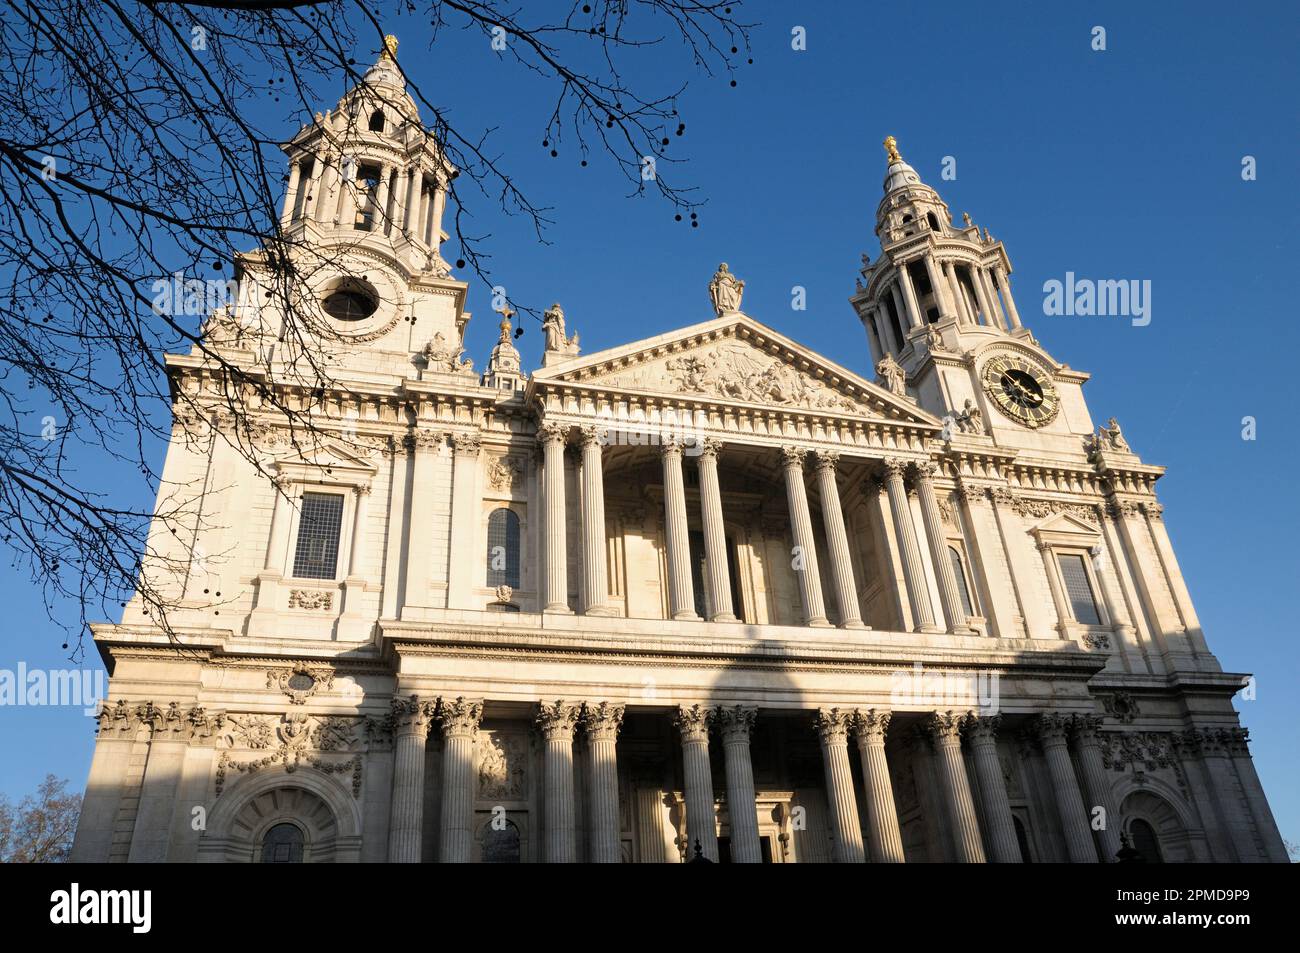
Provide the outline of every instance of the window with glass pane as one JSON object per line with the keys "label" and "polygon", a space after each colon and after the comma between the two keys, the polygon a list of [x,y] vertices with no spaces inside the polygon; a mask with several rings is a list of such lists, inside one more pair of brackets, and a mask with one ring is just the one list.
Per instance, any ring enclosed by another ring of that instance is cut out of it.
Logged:
{"label": "window with glass pane", "polygon": [[1101,620],[1087,571],[1083,556],[1079,554],[1066,553],[1057,555],[1066,591],[1066,596],[1069,601],[1074,619],[1081,623],[1091,625],[1101,625]]}
{"label": "window with glass pane", "polygon": [[344,499],[342,495],[308,492],[303,494],[294,563],[293,576],[300,578],[333,579],[336,575]]}
{"label": "window with glass pane", "polygon": [[956,548],[949,546],[949,555],[964,611],[968,617],[975,614],[961,554]]}
{"label": "window with glass pane", "polygon": [[488,525],[487,586],[509,585],[514,588],[520,588],[520,522],[517,514],[506,508],[499,508],[490,513]]}

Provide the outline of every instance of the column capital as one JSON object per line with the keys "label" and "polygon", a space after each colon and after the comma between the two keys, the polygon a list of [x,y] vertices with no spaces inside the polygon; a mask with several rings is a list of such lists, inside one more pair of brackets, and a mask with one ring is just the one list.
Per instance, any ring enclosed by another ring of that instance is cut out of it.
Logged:
{"label": "column capital", "polygon": [[914,465],[918,481],[928,482],[934,477],[938,470],[938,465],[932,461],[918,461]]}
{"label": "column capital", "polygon": [[1097,744],[1100,740],[1100,732],[1105,720],[1099,715],[1074,715],[1072,722],[1072,728],[1076,738],[1081,744]]}
{"label": "column capital", "polygon": [[1034,728],[1041,742],[1046,746],[1059,744],[1065,746],[1072,719],[1071,716],[1059,713],[1047,713],[1040,716],[1034,723]]}
{"label": "column capital", "polygon": [[683,742],[702,741],[707,742],[709,729],[713,715],[713,711],[707,707],[697,704],[689,706],[679,706],[674,716],[674,725],[679,731]]}
{"label": "column capital", "polygon": [[996,742],[997,733],[1001,726],[1001,715],[977,715],[972,712],[966,718],[963,725],[964,732],[973,745],[992,744]]}
{"label": "column capital", "polygon": [[673,435],[663,435],[660,439],[660,451],[661,457],[666,459],[673,457],[680,459],[683,453],[683,442],[680,437]]}
{"label": "column capital", "polygon": [[936,745],[952,744],[959,745],[961,729],[968,713],[949,710],[932,712],[923,724],[922,729]]}
{"label": "column capital", "polygon": [[420,451],[439,450],[447,440],[447,434],[440,430],[417,429],[412,433],[408,435],[407,449],[414,449]]}
{"label": "column capital", "polygon": [[784,467],[791,469],[796,468],[802,470],[807,453],[806,449],[802,447],[791,445],[785,445],[780,448]]}
{"label": "column capital", "polygon": [[439,704],[437,714],[445,738],[464,737],[472,736],[477,730],[482,717],[483,701],[476,699],[467,699],[461,696],[449,701],[444,699]]}
{"label": "column capital", "polygon": [[908,462],[904,459],[891,457],[883,459],[883,466],[888,478],[894,478],[903,479],[906,473]]}
{"label": "column capital", "polygon": [[456,455],[476,456],[480,453],[481,445],[481,435],[477,433],[456,433],[451,437]]}
{"label": "column capital", "polygon": [[535,722],[546,741],[572,741],[581,713],[580,705],[559,700],[551,704],[541,703]]}
{"label": "column capital", "polygon": [[851,710],[836,708],[819,708],[814,725],[822,742],[828,744],[846,744],[848,735],[853,723],[855,713]]}
{"label": "column capital", "polygon": [[967,483],[964,479],[955,486],[955,492],[960,502],[968,506],[984,502],[988,498],[989,488],[981,485]]}
{"label": "column capital", "polygon": [[838,465],[840,457],[840,453],[836,451],[819,450],[816,454],[816,459],[815,466],[818,471],[828,470],[834,472]]}
{"label": "column capital", "polygon": [[858,710],[854,713],[853,729],[859,745],[864,745],[870,743],[878,743],[883,744],[892,718],[891,711],[873,708],[866,711]]}
{"label": "column capital", "polygon": [[608,437],[608,429],[592,425],[588,425],[581,428],[580,433],[580,444],[584,450],[593,447],[600,450],[605,444]]}
{"label": "column capital", "polygon": [[624,706],[614,705],[603,701],[596,704],[583,703],[581,721],[590,740],[616,740],[623,718],[625,710]]}
{"label": "column capital", "polygon": [[751,730],[756,720],[758,709],[754,707],[738,705],[730,707],[720,706],[715,709],[713,720],[714,725],[719,728],[725,742],[748,742]]}
{"label": "column capital", "polygon": [[699,442],[701,459],[706,457],[716,460],[725,444],[720,440],[715,438],[704,438]]}
{"label": "column capital", "polygon": [[537,441],[543,445],[547,444],[558,443],[562,446],[566,443],[571,426],[557,421],[544,421],[537,429]]}
{"label": "column capital", "polygon": [[394,697],[391,702],[391,717],[395,734],[427,734],[430,723],[436,714],[437,704],[435,699],[423,698],[413,694],[405,697]]}

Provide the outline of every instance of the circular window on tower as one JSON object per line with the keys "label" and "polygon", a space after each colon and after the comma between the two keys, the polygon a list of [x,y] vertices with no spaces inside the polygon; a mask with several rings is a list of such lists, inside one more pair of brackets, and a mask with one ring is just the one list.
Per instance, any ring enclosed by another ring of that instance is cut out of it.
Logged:
{"label": "circular window on tower", "polygon": [[372,316],[378,308],[379,297],[374,288],[367,282],[349,278],[340,282],[333,288],[327,291],[322,300],[322,307],[327,314],[339,321],[348,322],[362,321]]}

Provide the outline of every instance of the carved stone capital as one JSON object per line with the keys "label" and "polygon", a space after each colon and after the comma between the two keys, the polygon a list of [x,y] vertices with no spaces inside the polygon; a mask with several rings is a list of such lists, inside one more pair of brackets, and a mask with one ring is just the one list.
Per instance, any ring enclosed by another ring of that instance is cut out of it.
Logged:
{"label": "carved stone capital", "polygon": [[906,474],[908,464],[906,460],[892,457],[884,459],[883,464],[887,479],[894,479],[903,480]]}
{"label": "carved stone capital", "polygon": [[596,704],[584,703],[582,713],[582,723],[589,740],[605,740],[612,741],[616,739],[621,726],[625,710],[624,706],[611,704],[603,701]]}
{"label": "carved stone capital", "polygon": [[542,445],[557,443],[562,446],[566,443],[570,429],[570,425],[555,421],[544,421],[538,429],[537,439]]}
{"label": "carved stone capital", "polygon": [[1001,726],[1001,715],[990,715],[982,716],[972,713],[967,716],[963,724],[963,729],[967,737],[973,745],[990,745],[996,743],[997,733]]}
{"label": "carved stone capital", "polygon": [[442,700],[438,706],[437,717],[445,738],[472,736],[477,730],[482,717],[482,700],[458,697],[452,701]]}
{"label": "carved stone capital", "polygon": [[823,744],[846,744],[848,736],[853,724],[855,714],[852,710],[836,708],[822,708],[818,710],[815,722],[816,729]]}
{"label": "carved stone capital", "polygon": [[1072,727],[1076,738],[1081,744],[1097,744],[1100,739],[1100,734],[1104,720],[1101,716],[1093,715],[1076,715],[1073,719]]}
{"label": "carved stone capital", "polygon": [[854,713],[853,728],[858,743],[861,747],[870,744],[883,744],[891,721],[891,712],[883,709],[870,709],[866,711],[859,710]]}
{"label": "carved stone capital", "polygon": [[1047,713],[1040,716],[1034,723],[1034,727],[1040,740],[1044,746],[1065,745],[1071,725],[1072,720],[1071,716],[1058,713]]}
{"label": "carved stone capital", "polygon": [[1162,521],[1162,517],[1164,506],[1158,503],[1145,503],[1141,505],[1143,511],[1152,521]]}
{"label": "carved stone capital", "polygon": [[806,448],[791,445],[787,445],[780,448],[784,466],[787,468],[796,468],[802,470],[807,453]]}
{"label": "carved stone capital", "polygon": [[938,465],[931,461],[919,461],[914,464],[916,474],[917,481],[931,481],[938,471]]}
{"label": "carved stone capital", "polygon": [[675,458],[680,459],[683,453],[683,442],[681,438],[675,435],[664,435],[660,440],[660,450],[662,458]]}
{"label": "carved stone capital", "polygon": [[579,441],[582,449],[594,448],[598,450],[603,448],[608,436],[608,430],[592,425],[581,427]]}
{"label": "carved stone capital", "polygon": [[537,726],[547,741],[572,741],[576,727],[581,715],[581,705],[569,703],[558,700],[551,704],[541,703],[536,720]]}
{"label": "carved stone capital", "polygon": [[922,728],[935,745],[960,745],[961,730],[968,713],[949,710],[933,712],[922,724]]}
{"label": "carved stone capital", "polygon": [[757,716],[757,708],[738,705],[730,707],[720,706],[715,710],[713,722],[719,729],[725,743],[748,743],[751,731]]}
{"label": "carved stone capital", "polygon": [[481,435],[476,433],[457,433],[451,438],[457,455],[476,456],[481,452]]}
{"label": "carved stone capital", "polygon": [[724,445],[721,440],[714,438],[704,438],[699,442],[701,458],[708,457],[715,460],[719,455]]}
{"label": "carved stone capital", "polygon": [[690,706],[679,706],[674,716],[674,726],[680,731],[682,743],[695,742],[707,742],[710,723],[712,716],[712,710],[698,704]]}
{"label": "carved stone capital", "polygon": [[415,694],[407,697],[394,697],[391,703],[391,720],[394,734],[426,734],[437,709],[436,700],[421,698]]}
{"label": "carved stone capital", "polygon": [[827,470],[834,473],[837,469],[841,453],[834,451],[819,450],[816,455],[815,467],[819,471]]}
{"label": "carved stone capital", "polygon": [[446,434],[439,430],[416,429],[409,437],[411,442],[408,448],[423,451],[439,450],[446,440]]}
{"label": "carved stone capital", "polygon": [[1015,505],[1017,498],[1014,492],[1008,488],[1004,487],[994,487],[989,490],[989,498],[996,504],[1011,506]]}

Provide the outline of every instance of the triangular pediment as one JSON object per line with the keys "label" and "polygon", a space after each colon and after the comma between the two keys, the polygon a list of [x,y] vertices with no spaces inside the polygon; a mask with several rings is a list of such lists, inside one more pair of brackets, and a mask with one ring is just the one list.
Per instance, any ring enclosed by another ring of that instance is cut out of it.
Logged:
{"label": "triangular pediment", "polygon": [[1098,527],[1068,512],[1058,512],[1044,518],[1032,526],[1030,532],[1037,534],[1050,534],[1056,536],[1085,536],[1095,538],[1099,533]]}
{"label": "triangular pediment", "polygon": [[536,384],[592,385],[632,393],[700,397],[723,402],[937,425],[941,423],[908,398],[898,396],[742,314],[734,314],[644,340],[578,357],[543,369],[532,375]]}
{"label": "triangular pediment", "polygon": [[[296,448],[284,441],[272,449],[276,465],[282,472],[291,468],[307,468],[320,470],[374,474],[377,470],[375,464],[366,458],[364,446],[349,446],[346,442],[350,439],[345,437],[336,439],[327,437]],[[357,442],[364,438],[357,437]]]}

